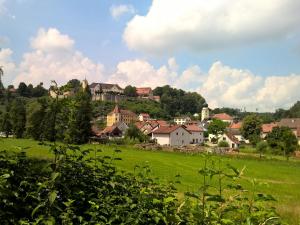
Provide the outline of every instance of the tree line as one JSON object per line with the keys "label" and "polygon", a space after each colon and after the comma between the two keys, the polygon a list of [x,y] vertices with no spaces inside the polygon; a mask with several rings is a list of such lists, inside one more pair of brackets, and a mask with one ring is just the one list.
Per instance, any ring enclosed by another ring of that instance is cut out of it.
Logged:
{"label": "tree line", "polygon": [[30,101],[21,97],[17,97],[11,102],[7,102],[4,110],[0,116],[0,131],[7,137],[12,134],[17,138],[29,137],[36,140],[55,141],[63,141],[67,143],[79,144],[86,143],[90,137],[91,131],[92,110],[90,94],[86,90],[81,90],[74,96],[67,99],[55,99],[47,97],[43,97],[30,100]]}

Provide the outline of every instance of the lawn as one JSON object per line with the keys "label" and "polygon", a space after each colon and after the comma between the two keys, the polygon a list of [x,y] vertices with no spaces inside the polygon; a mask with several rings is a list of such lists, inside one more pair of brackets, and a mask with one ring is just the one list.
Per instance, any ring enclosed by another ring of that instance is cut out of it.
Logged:
{"label": "lawn", "polygon": [[[245,178],[254,178],[265,184],[257,187],[261,191],[268,194],[272,194],[277,200],[276,206],[283,217],[287,219],[290,224],[299,224],[300,220],[300,161],[296,160],[288,161],[276,159],[263,159],[261,160],[256,157],[234,156],[215,156],[214,159],[221,159],[223,165],[230,164],[238,168],[246,167],[245,174]],[[123,160],[116,162],[117,166],[122,170],[133,172],[135,165],[149,165],[152,171],[152,175],[159,178],[163,182],[174,180],[177,174],[181,175],[181,183],[177,187],[179,192],[192,191],[196,191],[201,184],[201,178],[198,174],[198,170],[203,166],[204,160],[203,155],[193,155],[180,153],[160,152],[147,151],[135,149],[131,146],[95,145],[83,145],[82,148],[100,149],[103,151],[97,153],[100,155],[110,155],[115,154],[113,150],[117,148],[123,151],[117,155]],[[18,146],[26,149],[29,156],[41,158],[51,158],[53,157],[46,146],[38,145],[38,142],[26,139],[0,139],[0,149],[13,150],[19,150]],[[250,188],[250,183],[244,182],[245,187]]]}

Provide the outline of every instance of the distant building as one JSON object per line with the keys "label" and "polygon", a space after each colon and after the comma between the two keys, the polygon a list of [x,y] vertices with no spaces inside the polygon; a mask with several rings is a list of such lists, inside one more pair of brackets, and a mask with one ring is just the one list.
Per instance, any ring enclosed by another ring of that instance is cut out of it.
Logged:
{"label": "distant building", "polygon": [[266,138],[267,135],[272,132],[273,128],[279,126],[275,123],[271,123],[269,124],[264,124],[262,125],[262,129],[261,138],[264,138],[262,139]]}
{"label": "distant building", "polygon": [[139,99],[140,98],[145,99],[149,99],[159,102],[160,100],[160,96],[154,96],[153,93],[152,89],[149,87],[137,87],[136,89],[136,93]]}
{"label": "distant building", "polygon": [[205,103],[203,106],[201,114],[201,121],[208,120],[210,117],[209,111],[208,104]]}
{"label": "distant building", "polygon": [[107,126],[111,126],[115,124],[120,122],[124,122],[127,125],[131,123],[133,123],[137,121],[137,117],[136,114],[128,110],[125,110],[119,109],[118,105],[116,105],[113,111],[108,114],[107,117]]}
{"label": "distant building", "polygon": [[299,146],[300,144],[300,118],[285,118],[283,119],[282,119],[276,124],[280,127],[285,126],[285,127],[289,127],[298,139]]}
{"label": "distant building", "polygon": [[222,141],[226,141],[229,145],[230,148],[234,149],[238,149],[240,144],[239,140],[231,133],[229,132],[225,132],[221,137],[219,140],[219,142]]}
{"label": "distant building", "polygon": [[222,120],[222,121],[230,124],[233,123],[233,117],[232,117],[229,115],[225,113],[219,113],[221,114],[216,114],[212,116],[213,119],[217,119]]}
{"label": "distant building", "polygon": [[168,123],[166,121],[160,120],[148,120],[146,121],[139,121],[135,123],[135,124],[141,132],[142,132],[146,135],[148,135],[150,134],[157,129],[163,126],[168,126]]}
{"label": "distant building", "polygon": [[92,83],[89,87],[91,92],[92,98],[92,100],[109,101],[117,102],[123,99],[125,99],[124,93],[124,89],[123,89],[117,84],[98,83]]}
{"label": "distant building", "polygon": [[138,119],[139,117],[139,121],[146,121],[150,119],[150,115],[147,113],[141,113],[140,115],[139,113]]}
{"label": "distant building", "polygon": [[185,126],[175,125],[173,126],[163,126],[159,128],[152,132],[152,139],[156,140],[157,143],[161,145],[176,146],[183,146],[188,145],[190,144],[191,134],[186,128]]}
{"label": "distant building", "polygon": [[174,118],[174,122],[179,125],[183,125],[186,124],[191,121],[191,118],[187,116],[184,116],[180,117],[176,117]]}
{"label": "distant building", "polygon": [[201,129],[198,125],[192,124],[194,125],[187,125],[185,126],[187,130],[191,133],[190,138],[190,144],[200,144],[204,142],[204,133],[203,129]]}

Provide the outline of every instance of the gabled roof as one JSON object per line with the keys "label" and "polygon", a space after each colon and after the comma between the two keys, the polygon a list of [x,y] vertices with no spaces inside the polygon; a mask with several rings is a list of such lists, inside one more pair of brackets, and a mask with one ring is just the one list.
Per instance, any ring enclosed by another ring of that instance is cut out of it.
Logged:
{"label": "gabled roof", "polygon": [[152,132],[155,134],[170,134],[180,128],[182,128],[186,130],[186,131],[190,133],[186,128],[185,126],[175,125],[171,126],[162,126],[157,129],[154,131]]}
{"label": "gabled roof", "polygon": [[228,127],[231,129],[241,129],[242,125],[242,122],[237,122],[239,123],[233,123]]}
{"label": "gabled roof", "polygon": [[153,90],[149,87],[143,87],[139,88],[136,88],[136,93],[139,95],[150,95],[152,91]]}
{"label": "gabled roof", "polygon": [[240,143],[238,139],[230,132],[225,132],[225,134],[230,140],[236,144],[239,144]]}
{"label": "gabled roof", "polygon": [[186,129],[191,132],[203,132],[203,128],[202,130],[199,126],[195,125],[185,125]]}
{"label": "gabled roof", "polygon": [[279,126],[275,123],[272,123],[268,124],[263,124],[262,127],[262,132],[264,133],[268,133],[272,132],[273,128]]}
{"label": "gabled roof", "polygon": [[109,134],[115,132],[113,131],[121,132],[121,130],[115,125],[111,126],[106,127],[103,131],[100,132],[103,134]]}
{"label": "gabled roof", "polygon": [[285,119],[281,119],[280,122],[277,123],[279,127],[280,126],[284,126],[288,127],[292,129],[298,129],[296,128],[300,127],[300,118],[283,118]]}
{"label": "gabled roof", "polygon": [[229,115],[225,113],[219,113],[221,114],[217,114],[213,115],[214,120],[215,119],[224,120],[234,120],[232,119],[234,118]]}

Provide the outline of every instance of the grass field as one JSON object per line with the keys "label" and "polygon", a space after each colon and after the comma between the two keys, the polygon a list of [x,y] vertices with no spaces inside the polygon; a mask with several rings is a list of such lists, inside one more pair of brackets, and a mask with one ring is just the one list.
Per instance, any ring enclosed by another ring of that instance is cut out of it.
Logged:
{"label": "grass field", "polygon": [[[222,158],[222,162],[224,165],[228,163],[238,168],[246,167],[245,174],[245,178],[256,178],[257,180],[266,184],[258,187],[262,192],[273,195],[278,200],[276,205],[281,215],[291,224],[300,224],[300,160],[294,160],[288,161],[277,159],[265,159],[261,160],[256,157],[234,156],[215,156],[216,159]],[[192,155],[180,153],[158,152],[139,150],[129,146],[89,145],[83,145],[82,148],[100,149],[103,151],[98,153],[100,155],[112,155],[115,149],[117,148],[123,151],[118,156],[123,160],[115,162],[120,169],[131,172],[134,170],[135,165],[142,164],[148,164],[151,168],[153,176],[160,178],[161,182],[165,182],[174,180],[177,173],[181,175],[181,183],[177,187],[179,192],[192,191],[196,191],[201,184],[201,178],[198,174],[199,169],[203,166],[204,160],[203,155]],[[48,151],[48,147],[43,146],[34,141],[26,139],[0,139],[0,150],[18,150],[17,146],[24,148],[28,147],[27,151],[29,156],[41,158],[47,158],[51,159],[54,156]],[[243,185],[250,186],[246,181]]]}

